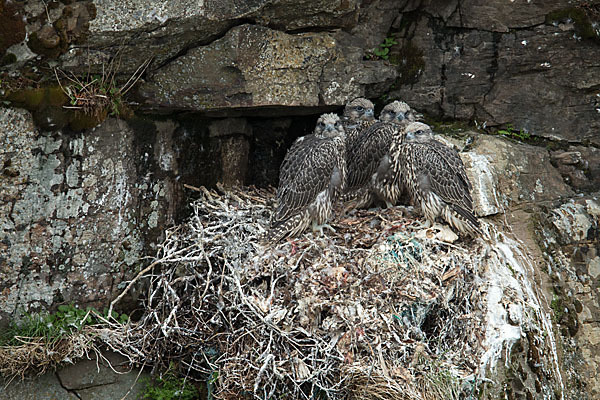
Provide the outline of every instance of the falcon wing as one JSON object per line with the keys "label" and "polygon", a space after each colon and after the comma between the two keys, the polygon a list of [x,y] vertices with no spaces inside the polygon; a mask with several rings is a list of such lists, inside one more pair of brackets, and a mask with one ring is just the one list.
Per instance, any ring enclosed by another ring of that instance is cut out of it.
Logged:
{"label": "falcon wing", "polygon": [[375,121],[369,121],[361,120],[354,123],[347,121],[344,124],[345,136],[345,140],[347,148],[353,147],[356,142],[362,135],[365,130],[375,123]]}
{"label": "falcon wing", "polygon": [[418,173],[420,177],[427,177],[430,189],[447,203],[461,208],[472,213],[473,208],[469,182],[464,171],[464,167],[461,161],[459,165],[456,159],[461,160],[458,156],[453,150],[443,146],[427,144],[422,144],[414,147],[418,150]]}
{"label": "falcon wing", "polygon": [[279,204],[272,223],[274,225],[288,219],[295,214],[303,210],[312,203],[320,192],[328,188],[337,163],[335,162],[338,150],[332,140],[322,139],[317,138],[313,135],[308,135],[301,141],[294,144],[287,153],[281,168],[279,187],[277,193]]}
{"label": "falcon wing", "polygon": [[347,189],[353,189],[358,188],[368,183],[373,175],[378,169],[380,161],[385,155],[389,153],[391,144],[400,127],[392,123],[378,122],[369,127],[357,140],[354,145],[347,149],[348,171]]}
{"label": "falcon wing", "polygon": [[472,190],[472,185],[467,176],[465,168],[461,158],[455,150],[438,141],[434,140],[431,142],[448,163],[451,167],[458,175],[467,189],[470,191]]}

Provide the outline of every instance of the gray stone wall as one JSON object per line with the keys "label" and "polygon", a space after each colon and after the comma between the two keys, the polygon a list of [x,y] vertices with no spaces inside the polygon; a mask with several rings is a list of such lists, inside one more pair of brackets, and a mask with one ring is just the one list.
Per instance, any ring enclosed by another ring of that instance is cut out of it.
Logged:
{"label": "gray stone wall", "polygon": [[[143,165],[149,154],[141,153],[134,132],[124,121],[109,119],[100,126],[82,134],[40,131],[33,125],[31,114],[25,110],[2,108],[0,112],[0,162],[4,167],[1,179],[2,186],[0,268],[2,275],[0,282],[0,323],[5,324],[7,319],[23,312],[48,308],[60,303],[102,306],[119,290],[121,282],[134,275],[141,257],[151,250],[150,244],[160,236],[165,225],[173,223],[174,209],[172,202],[175,197],[173,184],[153,176],[151,165]],[[172,161],[171,149],[163,144],[158,133],[156,154],[149,155],[166,171],[177,170]],[[169,127],[158,126],[156,132],[169,131]]]}
{"label": "gray stone wall", "polygon": [[534,135],[560,141],[600,144],[600,67],[597,62],[600,57],[600,6],[585,2],[551,1],[478,2],[453,0],[441,2],[434,1],[406,2],[391,30],[400,37],[400,42],[390,53],[400,66],[400,78],[391,96],[401,98],[418,108],[440,118],[476,120],[480,125],[497,126],[511,124],[514,130],[524,130]]}

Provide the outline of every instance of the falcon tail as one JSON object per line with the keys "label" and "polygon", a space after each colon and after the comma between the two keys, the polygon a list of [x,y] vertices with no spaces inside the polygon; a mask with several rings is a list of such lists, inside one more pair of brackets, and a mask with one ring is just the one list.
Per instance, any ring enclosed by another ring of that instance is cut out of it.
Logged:
{"label": "falcon tail", "polygon": [[481,236],[482,233],[479,220],[475,216],[471,211],[466,210],[459,206],[455,205],[452,207],[453,213],[448,222],[462,233],[467,234],[473,237]]}
{"label": "falcon tail", "polygon": [[295,215],[284,221],[279,221],[272,225],[264,236],[263,241],[266,242],[276,243],[288,236],[293,236],[301,232],[305,229],[307,225],[304,220],[302,213]]}

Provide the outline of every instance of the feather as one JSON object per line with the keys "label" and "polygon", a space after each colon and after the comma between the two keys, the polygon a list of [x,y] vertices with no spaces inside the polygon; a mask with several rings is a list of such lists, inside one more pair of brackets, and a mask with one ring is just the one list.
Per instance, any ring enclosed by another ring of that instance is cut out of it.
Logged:
{"label": "feather", "polygon": [[345,141],[343,128],[336,114],[324,114],[319,119],[314,133],[295,141],[287,153],[280,168],[279,184],[277,194],[278,205],[274,214],[271,219],[269,231],[266,236],[268,240],[277,241],[287,236],[293,236],[302,232],[313,222],[320,224],[325,223],[332,213],[332,204],[340,196],[345,180]]}

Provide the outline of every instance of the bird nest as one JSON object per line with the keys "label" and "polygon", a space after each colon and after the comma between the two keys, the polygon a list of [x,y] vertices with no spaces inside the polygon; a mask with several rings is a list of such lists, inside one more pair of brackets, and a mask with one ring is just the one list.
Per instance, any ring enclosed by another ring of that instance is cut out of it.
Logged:
{"label": "bird nest", "polygon": [[293,240],[267,245],[260,244],[274,206],[273,191],[250,188],[214,191],[200,188],[201,198],[192,204],[193,214],[187,222],[168,231],[155,262],[139,275],[149,278],[144,317],[119,335],[106,335],[105,342],[135,362],[164,367],[174,361],[188,377],[208,381],[216,398],[271,398],[285,394],[293,398],[414,399],[463,399],[471,392],[482,351],[482,306],[478,304],[476,275],[484,253],[475,242],[454,245],[436,239],[434,228],[425,230],[410,214],[410,208],[392,208],[384,210],[361,210],[336,218],[332,225],[336,230],[323,236],[309,232]]}

